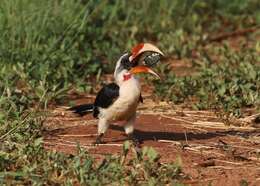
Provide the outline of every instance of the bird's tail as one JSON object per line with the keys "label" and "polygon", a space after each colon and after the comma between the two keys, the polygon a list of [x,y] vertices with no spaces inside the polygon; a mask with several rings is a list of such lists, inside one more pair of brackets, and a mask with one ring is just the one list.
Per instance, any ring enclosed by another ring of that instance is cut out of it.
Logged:
{"label": "bird's tail", "polygon": [[85,115],[93,112],[94,106],[93,104],[81,104],[83,105],[78,105],[70,108],[67,110],[73,111],[73,112],[78,114],[82,116],[83,116]]}

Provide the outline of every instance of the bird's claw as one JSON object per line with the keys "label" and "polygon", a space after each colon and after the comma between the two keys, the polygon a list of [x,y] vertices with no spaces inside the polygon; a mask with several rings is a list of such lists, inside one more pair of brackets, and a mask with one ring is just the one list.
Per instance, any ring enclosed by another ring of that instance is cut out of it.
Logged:
{"label": "bird's claw", "polygon": [[93,145],[103,144],[104,143],[102,139],[102,138],[104,134],[103,133],[99,135],[98,135],[95,141],[94,143],[93,141]]}
{"label": "bird's claw", "polygon": [[128,139],[132,141],[134,146],[134,150],[136,151],[137,158],[140,159],[141,157],[141,144],[139,140],[132,134],[129,134],[128,137]]}
{"label": "bird's claw", "polygon": [[139,148],[140,146],[140,142],[133,134],[129,134],[128,136],[129,140],[131,140],[132,141],[134,146]]}
{"label": "bird's claw", "polygon": [[133,138],[132,140],[135,147],[140,147],[140,142],[137,138]]}

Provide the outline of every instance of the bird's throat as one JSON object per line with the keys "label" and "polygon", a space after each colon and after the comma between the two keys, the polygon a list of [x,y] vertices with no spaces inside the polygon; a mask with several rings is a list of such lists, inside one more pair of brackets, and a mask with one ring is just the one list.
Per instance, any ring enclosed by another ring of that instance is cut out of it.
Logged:
{"label": "bird's throat", "polygon": [[130,73],[126,73],[128,74],[124,74],[123,77],[123,81],[125,81],[129,80],[132,76],[132,74]]}

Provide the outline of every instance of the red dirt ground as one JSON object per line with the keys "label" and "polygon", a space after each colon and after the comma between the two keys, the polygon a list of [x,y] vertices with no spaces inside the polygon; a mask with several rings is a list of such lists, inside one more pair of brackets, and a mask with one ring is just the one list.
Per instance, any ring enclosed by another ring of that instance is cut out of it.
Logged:
{"label": "red dirt ground", "polygon": [[[251,185],[260,185],[260,133],[259,129],[251,127],[230,127],[226,126],[218,120],[214,113],[207,111],[191,111],[179,110],[171,107],[165,103],[155,103],[146,98],[144,105],[139,107],[139,114],[136,125],[136,133],[138,137],[142,142],[142,146],[150,146],[156,149],[161,155],[161,162],[172,162],[176,160],[176,157],[180,157],[182,161],[183,172],[191,178],[183,183],[190,185],[228,185],[241,185],[241,180],[246,180]],[[90,144],[95,140],[97,128],[97,121],[93,119],[91,115],[80,117],[67,111],[63,108],[57,108],[52,114],[45,123],[46,130],[45,135],[45,148],[68,153],[75,153],[77,144],[78,143],[85,148],[95,157],[99,160],[103,158],[105,154],[120,154],[122,151],[122,145],[126,138],[123,128],[119,123],[113,123],[104,138],[105,144],[96,146]],[[88,102],[89,99],[82,99],[77,102]]]}
{"label": "red dirt ground", "polygon": [[[184,183],[191,185],[223,185],[227,186],[242,185],[260,185],[260,124],[253,125],[257,128],[247,126],[241,127],[233,127],[224,125],[220,120],[213,112],[205,111],[190,111],[175,107],[174,108],[167,103],[150,101],[154,98],[151,87],[144,86],[145,97],[144,104],[139,106],[139,114],[136,125],[136,132],[137,136],[142,142],[142,146],[150,146],[156,149],[161,155],[161,162],[174,162],[178,156],[182,161],[183,172],[190,177]],[[74,154],[78,143],[89,151],[97,160],[101,160],[106,154],[120,154],[122,151],[122,144],[126,139],[123,128],[119,123],[113,123],[104,138],[106,144],[95,146],[92,145],[96,137],[97,127],[97,121],[89,115],[85,117],[80,117],[65,110],[65,108],[56,108],[45,122],[45,126],[44,145],[46,149],[59,151]],[[190,61],[169,60],[170,64],[175,74],[180,76],[190,74],[195,72]],[[76,104],[92,102],[93,96],[87,97],[84,95],[79,96],[74,95],[70,95],[70,99],[73,99]],[[242,37],[235,37],[230,40],[234,49]],[[105,80],[111,80],[111,76],[107,76]]]}

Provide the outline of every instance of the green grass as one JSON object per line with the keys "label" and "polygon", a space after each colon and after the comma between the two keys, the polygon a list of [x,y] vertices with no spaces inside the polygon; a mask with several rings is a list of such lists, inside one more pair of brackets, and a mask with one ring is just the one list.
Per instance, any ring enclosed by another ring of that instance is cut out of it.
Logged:
{"label": "green grass", "polygon": [[[69,0],[59,1],[47,0],[43,1],[33,0],[2,0],[0,4],[0,141],[0,182],[6,184],[10,183],[25,184],[65,184],[70,185],[77,183],[98,185],[116,180],[120,183],[156,185],[166,183],[178,182],[180,171],[179,165],[173,164],[160,165],[157,159],[151,161],[132,159],[129,166],[121,162],[122,157],[107,157],[103,165],[97,165],[91,156],[84,152],[71,156],[55,152],[48,152],[43,149],[41,141],[42,131],[42,124],[46,116],[41,111],[52,105],[66,103],[67,92],[73,88],[79,91],[90,92],[93,81],[97,81],[101,74],[112,72],[115,62],[119,55],[138,42],[153,42],[168,55],[180,59],[191,59],[198,74],[185,77],[178,77],[161,66],[161,72],[166,74],[168,78],[164,85],[156,84],[156,93],[164,98],[177,103],[188,102],[192,97],[197,101],[192,105],[196,109],[205,109],[212,108],[239,116],[243,107],[259,108],[259,45],[254,34],[246,36],[246,41],[252,42],[253,46],[243,48],[243,42],[238,53],[234,51],[229,45],[217,47],[209,43],[209,39],[220,32],[228,32],[243,28],[256,27],[260,22],[260,16],[259,12],[260,4],[258,0],[235,0],[231,1],[217,0],[206,1],[202,0],[193,1],[189,0],[163,1],[150,0],[144,1],[123,1]],[[133,173],[129,173],[129,167],[134,167],[140,164],[145,173],[138,169]],[[211,58],[218,55],[219,62],[215,63]],[[199,58],[193,59],[194,50],[199,54]],[[168,89],[173,90],[168,94]]]}
{"label": "green grass", "polygon": [[62,153],[52,152],[47,152],[41,147],[42,138],[37,138],[33,144],[28,144],[22,147],[15,148],[6,143],[4,145],[6,149],[0,153],[0,183],[8,183],[25,185],[56,185],[54,184],[71,185],[77,184],[84,185],[92,185],[117,184],[143,184],[145,183],[153,185],[172,182],[173,183],[179,183],[181,170],[179,162],[175,162],[168,164],[159,164],[159,155],[151,148],[144,148],[139,159],[136,155],[129,161],[125,160],[128,153],[131,148],[128,143],[125,143],[123,152],[121,156],[115,156],[109,155],[105,157],[103,161],[97,162],[83,149],[78,147],[78,152],[74,155],[67,155]]}
{"label": "green grass", "polygon": [[[170,68],[166,66],[161,70],[161,74],[164,74],[165,80],[163,84],[159,81],[155,82],[156,92],[160,98],[173,101],[175,104],[182,103],[186,104],[194,109],[209,109],[225,113],[225,115],[232,115],[238,117],[242,116],[243,114],[242,110],[246,108],[250,108],[256,111],[260,109],[260,63],[259,52],[256,51],[256,47],[257,43],[254,43],[254,48],[240,48],[238,51],[233,49],[227,44],[223,46],[215,46],[213,51],[208,51],[202,50],[198,52],[199,58],[195,59],[193,68],[195,72],[191,75],[179,77],[172,73]],[[215,62],[210,56],[217,56],[217,60]]]}

